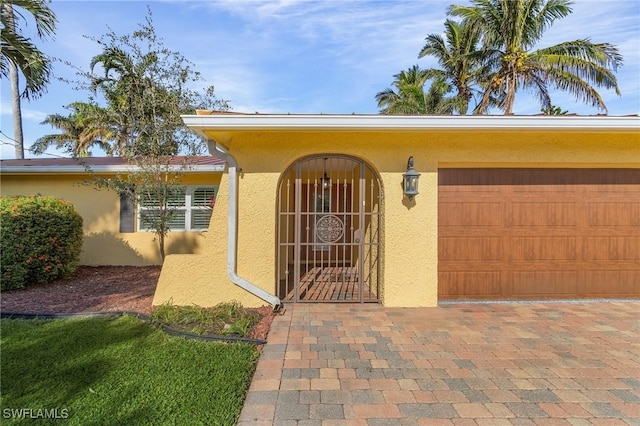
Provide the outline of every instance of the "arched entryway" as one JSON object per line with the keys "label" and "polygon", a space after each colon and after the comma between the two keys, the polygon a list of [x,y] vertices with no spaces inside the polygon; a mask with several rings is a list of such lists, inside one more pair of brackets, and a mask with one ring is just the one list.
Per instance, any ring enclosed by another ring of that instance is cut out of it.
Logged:
{"label": "arched entryway", "polygon": [[382,218],[381,208],[383,196],[379,178],[376,172],[362,160],[349,156],[332,154],[306,157],[295,162],[282,175],[278,191],[277,256],[277,268],[278,296],[284,300],[303,302],[378,302],[380,297],[381,254],[380,249]]}

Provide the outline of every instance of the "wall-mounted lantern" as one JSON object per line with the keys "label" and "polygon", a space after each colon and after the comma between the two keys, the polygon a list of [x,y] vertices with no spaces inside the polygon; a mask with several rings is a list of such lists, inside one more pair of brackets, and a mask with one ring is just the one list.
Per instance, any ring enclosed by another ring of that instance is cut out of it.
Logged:
{"label": "wall-mounted lantern", "polygon": [[409,201],[413,201],[414,196],[419,195],[418,189],[418,185],[420,174],[414,170],[414,159],[411,155],[408,160],[407,167],[407,171],[403,175],[403,190],[404,194],[408,197]]}

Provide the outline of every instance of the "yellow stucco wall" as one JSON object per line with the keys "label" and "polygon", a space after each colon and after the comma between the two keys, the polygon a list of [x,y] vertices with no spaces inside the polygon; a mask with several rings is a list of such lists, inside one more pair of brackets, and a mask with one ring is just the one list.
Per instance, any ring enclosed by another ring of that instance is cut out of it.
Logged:
{"label": "yellow stucco wall", "polygon": [[[264,306],[265,302],[233,284],[228,277],[227,270],[228,253],[227,248],[228,214],[228,175],[224,173],[222,177],[215,207],[213,212],[209,231],[203,237],[199,253],[192,255],[185,254],[171,255],[166,257],[156,289],[152,305],[160,305],[166,303],[177,305],[213,306],[219,303],[234,300],[241,302],[244,306],[251,307]],[[260,275],[255,273],[251,276],[261,279]],[[249,259],[248,255],[244,252],[245,259]],[[259,257],[267,257],[263,254]]]}
{"label": "yellow stucco wall", "polygon": [[[83,247],[80,259],[81,265],[132,265],[137,266],[161,264],[157,241],[152,232],[119,233],[119,198],[116,193],[106,190],[96,190],[92,185],[81,185],[87,176],[76,174],[51,174],[31,175],[23,174],[3,174],[0,178],[0,195],[33,195],[38,194],[55,196],[71,201],[83,218],[84,236]],[[201,252],[205,232],[179,232],[168,233],[166,244],[166,253],[197,253]],[[185,176],[184,184],[195,184],[218,185],[220,180],[220,173]]]}
{"label": "yellow stucco wall", "polygon": [[[212,139],[223,143],[243,170],[239,180],[238,259],[237,266],[238,274],[271,293],[276,293],[276,231],[278,182],[282,173],[297,160],[308,155],[347,154],[366,161],[380,176],[384,194],[382,257],[382,303],[387,306],[435,306],[437,302],[438,167],[539,167],[572,168],[605,167],[640,168],[640,132],[516,131],[426,130],[416,131],[240,131],[222,134],[207,132]],[[165,263],[154,304],[170,300],[182,304],[211,305],[235,298],[250,307],[266,303],[230,284],[222,265],[226,265],[226,203],[222,209],[226,180],[225,174],[207,238],[203,243],[202,256],[170,256]],[[420,193],[411,205],[404,199],[401,184],[409,155],[415,157],[415,169],[420,173]],[[183,281],[187,275],[192,285]]]}

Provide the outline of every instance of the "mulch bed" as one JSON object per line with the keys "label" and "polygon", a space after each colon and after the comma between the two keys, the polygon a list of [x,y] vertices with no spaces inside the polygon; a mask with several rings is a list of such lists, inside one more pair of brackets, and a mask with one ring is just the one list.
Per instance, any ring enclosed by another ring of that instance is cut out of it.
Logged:
{"label": "mulch bed", "polygon": [[[157,266],[136,267],[126,266],[81,266],[72,276],[49,283],[40,285],[29,285],[26,289],[5,291],[0,296],[0,309],[3,313],[40,314],[59,314],[101,312],[130,311],[149,315],[153,310],[152,302],[161,267]],[[255,309],[261,314],[262,320],[252,331],[249,337],[265,340],[273,318],[272,309],[269,305]]]}

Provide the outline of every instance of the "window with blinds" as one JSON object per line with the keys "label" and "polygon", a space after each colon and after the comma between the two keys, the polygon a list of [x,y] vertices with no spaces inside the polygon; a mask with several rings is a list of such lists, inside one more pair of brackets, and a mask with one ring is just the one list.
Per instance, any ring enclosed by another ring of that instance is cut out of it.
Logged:
{"label": "window with blinds", "polygon": [[217,194],[217,187],[194,187],[192,193],[190,202],[191,201],[190,229],[208,229],[210,219],[215,201],[215,198]]}
{"label": "window with blinds", "polygon": [[[172,188],[166,196],[169,209],[168,228],[173,231],[204,231],[208,229],[213,207],[218,190],[218,186],[184,186]],[[160,219],[160,197],[150,193],[139,194],[138,203],[138,231],[152,231]]]}

